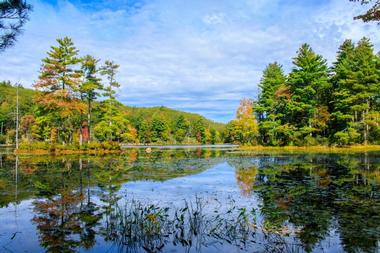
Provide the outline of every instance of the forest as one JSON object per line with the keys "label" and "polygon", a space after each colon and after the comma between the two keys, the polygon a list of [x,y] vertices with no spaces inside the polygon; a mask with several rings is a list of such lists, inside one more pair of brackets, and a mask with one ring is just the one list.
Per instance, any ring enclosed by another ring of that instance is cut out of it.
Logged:
{"label": "forest", "polygon": [[[212,144],[221,142],[220,132],[223,128],[223,124],[213,122],[199,115],[173,110],[165,107],[145,108],[137,108],[127,107],[120,103],[116,98],[120,85],[117,80],[118,65],[112,61],[105,61],[103,66],[99,66],[100,60],[90,56],[79,56],[79,52],[70,38],[57,39],[58,45],[51,47],[47,57],[43,58],[39,78],[33,85],[34,90],[24,88],[19,85],[4,81],[0,85],[0,143],[14,143],[16,136],[16,125],[19,125],[20,135],[19,139],[21,143],[20,148],[25,147],[30,148],[32,143],[39,148],[49,148],[44,144],[55,145],[70,145],[79,146],[94,145],[105,142],[110,143],[110,147],[116,146],[120,143],[138,144],[155,143],[163,144],[170,143],[181,143],[192,144],[197,143]],[[19,112],[16,116],[17,100],[19,105]]]}
{"label": "forest", "polygon": [[325,58],[313,51],[310,45],[302,44],[292,62],[293,66],[290,73],[286,74],[281,64],[276,62],[268,65],[265,69],[259,84],[260,92],[256,99],[242,98],[236,113],[236,118],[226,125],[211,121],[199,115],[173,110],[165,107],[143,108],[126,107],[116,99],[119,86],[117,79],[119,65],[108,59],[101,65],[99,60],[92,56],[79,56],[79,52],[70,38],[57,39],[58,45],[51,48],[42,62],[39,78],[33,85],[35,90],[27,89],[5,81],[0,84],[0,143],[14,143],[16,120],[16,100],[19,99],[19,123],[21,147],[33,143],[41,148],[46,144],[72,145],[80,147],[97,143],[162,144],[202,144],[231,143],[245,145],[284,146],[302,146],[325,145],[344,146],[356,144],[379,144],[380,136],[380,55],[375,53],[373,45],[367,37],[356,43],[348,39],[339,47],[335,61],[329,66]]}
{"label": "forest", "polygon": [[329,66],[325,58],[313,51],[310,45],[302,44],[292,62],[293,66],[289,74],[285,74],[282,66],[277,62],[270,64],[265,68],[259,86],[260,92],[256,101],[244,99],[237,113],[237,119],[229,123],[226,128],[226,141],[253,145],[257,144],[273,146],[298,146],[329,145],[344,146],[356,144],[379,144],[380,136],[380,56],[374,52],[374,48],[369,38],[363,38],[357,43],[347,39],[339,48],[335,61]]}

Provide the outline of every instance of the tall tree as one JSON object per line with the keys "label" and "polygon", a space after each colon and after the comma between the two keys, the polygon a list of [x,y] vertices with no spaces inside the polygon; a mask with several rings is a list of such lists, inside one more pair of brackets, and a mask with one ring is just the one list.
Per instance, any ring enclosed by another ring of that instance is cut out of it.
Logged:
{"label": "tall tree", "polygon": [[63,142],[64,141],[72,142],[72,136],[74,131],[73,126],[75,123],[75,116],[84,109],[82,103],[77,99],[76,95],[79,90],[80,79],[82,74],[77,65],[81,61],[78,57],[78,51],[69,37],[65,37],[61,39],[57,39],[58,46],[52,46],[47,57],[43,59],[43,63],[40,72],[39,80],[34,85],[34,87],[43,91],[37,95],[37,101],[44,106],[44,110],[48,113],[52,114],[55,120],[52,131],[61,130]]}
{"label": "tall tree", "polygon": [[348,143],[342,141],[342,145],[351,143],[347,134],[348,129],[352,133],[360,131],[361,133],[363,144],[367,144],[370,132],[370,123],[379,124],[370,119],[374,111],[378,108],[380,75],[379,66],[379,58],[373,53],[373,46],[368,38],[362,38],[353,50],[349,42],[345,42],[338,53],[338,60],[334,67],[335,76],[334,77],[337,81],[335,112],[336,117],[342,121],[343,129],[338,130],[336,138],[344,140],[349,140]]}
{"label": "tall tree", "polygon": [[354,70],[355,50],[355,44],[350,40],[346,40],[339,48],[336,61],[333,63],[331,80],[333,87],[333,105],[330,124],[331,128],[331,134],[334,140],[339,144],[349,144],[355,142],[358,135],[357,131],[353,127],[354,118],[350,108],[351,98],[353,91],[351,85],[347,80]]}
{"label": "tall tree", "polygon": [[101,79],[97,75],[99,71],[96,64],[100,61],[89,55],[83,57],[81,62],[82,66],[81,67],[83,74],[84,79],[79,89],[81,95],[81,99],[85,101],[87,105],[87,120],[88,138],[87,140],[89,144],[91,141],[91,117],[92,103],[99,95],[99,90],[102,90]]}
{"label": "tall tree", "polygon": [[[119,66],[120,65],[116,64],[112,61],[106,60],[104,66],[100,67],[100,71],[101,75],[106,76],[108,83],[104,89],[104,96],[108,97],[107,98],[105,102],[107,106],[107,110],[104,115],[105,119],[108,120],[109,125],[111,128],[113,121],[112,123],[112,118],[116,112],[115,108],[116,100],[116,89],[120,87],[120,85],[116,80],[116,76]],[[109,137],[110,141],[112,138],[112,132]]]}
{"label": "tall tree", "polygon": [[281,85],[285,84],[286,78],[283,70],[281,65],[276,62],[268,65],[263,72],[263,75],[260,82],[259,87],[261,91],[255,108],[258,115],[258,120],[261,121],[267,118],[271,112],[272,112],[275,98],[275,94],[278,89]]}
{"label": "tall tree", "polygon": [[300,48],[297,55],[293,60],[294,67],[289,76],[287,83],[291,96],[290,102],[287,106],[289,113],[288,115],[289,123],[297,127],[302,140],[307,135],[311,135],[321,130],[315,127],[315,125],[318,120],[318,112],[326,109],[330,100],[329,96],[331,87],[328,77],[328,67],[325,59],[320,55],[316,54],[308,44],[303,44]]}
{"label": "tall tree", "polygon": [[26,3],[26,1],[18,0],[4,0],[0,2],[0,52],[13,45],[16,41],[18,35],[22,32],[22,28],[29,17],[29,14],[32,9],[31,5]]}
{"label": "tall tree", "polygon": [[274,144],[274,138],[273,133],[277,131],[275,129],[278,124],[278,116],[275,111],[278,103],[276,93],[281,87],[285,85],[286,77],[284,73],[281,65],[276,62],[268,65],[264,71],[259,86],[261,92],[260,92],[258,100],[255,104],[255,110],[257,114],[259,122],[260,138],[260,143],[265,144]]}

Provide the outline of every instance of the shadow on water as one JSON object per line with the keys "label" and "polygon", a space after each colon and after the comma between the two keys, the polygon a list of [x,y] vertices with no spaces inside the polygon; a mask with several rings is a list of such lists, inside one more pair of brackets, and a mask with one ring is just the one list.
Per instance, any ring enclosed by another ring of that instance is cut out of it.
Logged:
{"label": "shadow on water", "polygon": [[[33,231],[38,235],[32,247],[23,249],[21,245],[11,244],[17,240],[35,240],[20,231],[15,231],[10,221],[1,219],[0,238],[7,238],[0,245],[0,251],[61,252],[228,252],[322,252],[336,251],[357,252],[379,252],[380,228],[380,153],[346,154],[304,154],[262,155],[250,156],[218,150],[199,149],[195,150],[173,150],[157,151],[147,154],[140,150],[130,150],[126,155],[97,157],[86,156],[45,157],[16,157],[2,154],[0,161],[0,215],[7,215],[13,207],[27,205],[19,209],[18,217],[30,217],[26,222],[23,218],[20,226]],[[122,191],[129,182],[140,185],[150,185],[158,187],[174,184],[176,180],[186,180],[195,185],[202,184],[214,185],[217,192],[224,192],[229,187],[227,177],[233,177],[236,190],[228,198],[223,195],[219,199],[207,192],[198,197],[197,193],[185,195],[178,189],[178,197],[175,203],[165,202],[166,196],[144,192],[134,198]],[[216,178],[211,176],[204,183],[204,175],[213,170],[223,175],[221,185],[215,183]]]}

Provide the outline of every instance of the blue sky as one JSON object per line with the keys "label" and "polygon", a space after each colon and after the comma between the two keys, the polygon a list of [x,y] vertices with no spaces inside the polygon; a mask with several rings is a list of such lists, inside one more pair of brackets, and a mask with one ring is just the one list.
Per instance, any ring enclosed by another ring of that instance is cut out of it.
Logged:
{"label": "blue sky", "polygon": [[216,121],[227,122],[233,118],[239,101],[242,97],[257,98],[258,86],[262,71],[269,62],[277,61],[282,64],[287,72],[291,70],[291,60],[301,43],[309,43],[315,51],[323,55],[332,63],[338,47],[347,37],[356,41],[365,36],[370,37],[377,50],[380,42],[380,27],[375,24],[364,24],[351,18],[361,12],[361,7],[346,0],[137,0],[55,0],[49,1],[31,0],[34,10],[22,36],[16,46],[2,53],[0,64],[0,80],[10,80],[30,87],[37,78],[41,60],[50,46],[55,44],[56,37],[71,36],[82,55],[89,54],[102,59],[111,59],[121,65],[118,79],[122,85],[118,98],[127,105],[140,106],[157,106],[161,105],[201,114]]}

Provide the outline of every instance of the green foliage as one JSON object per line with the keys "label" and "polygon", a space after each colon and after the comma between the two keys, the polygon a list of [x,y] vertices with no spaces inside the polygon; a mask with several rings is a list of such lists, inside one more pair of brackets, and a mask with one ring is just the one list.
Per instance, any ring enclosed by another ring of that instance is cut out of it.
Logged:
{"label": "green foliage", "polygon": [[176,119],[174,129],[174,134],[176,141],[180,142],[179,143],[183,142],[188,135],[189,135],[190,126],[190,122],[186,120],[184,116],[182,115],[181,115]]}
{"label": "green foliage", "polygon": [[308,127],[312,127],[312,121],[316,116],[318,106],[326,105],[329,100],[329,93],[330,85],[328,81],[328,68],[325,60],[319,55],[315,54],[308,44],[303,44],[299,50],[297,55],[293,60],[294,67],[289,76],[287,84],[292,97],[287,105],[287,119],[289,123],[297,127],[302,132],[301,128]]}
{"label": "green foliage", "polygon": [[[95,100],[91,104],[91,129],[93,133],[92,141],[94,146],[101,145],[97,142],[107,142],[111,139],[114,142],[135,143],[185,143],[189,144],[202,143],[220,143],[223,141],[219,133],[223,131],[224,125],[210,121],[199,115],[170,109],[165,107],[140,108],[124,106],[115,99],[111,102],[113,106],[109,106],[110,100],[108,99],[100,102]],[[55,115],[46,110],[45,106],[41,106],[32,99],[41,94],[41,92],[29,89],[25,89],[21,87],[19,90],[20,96],[20,120],[25,117],[23,126],[20,133],[22,138],[25,142],[21,148],[28,150],[26,143],[39,143],[50,142],[54,129]],[[14,115],[16,96],[16,88],[8,82],[2,82],[0,86],[0,131],[3,123],[3,135],[0,133],[0,143],[13,142],[15,133],[14,130],[15,126]],[[79,130],[80,124],[72,126],[73,137],[72,144],[79,146]],[[82,143],[82,149],[91,149],[92,143]],[[101,90],[97,88],[93,91],[99,96]],[[83,116],[82,120],[87,122],[87,118]],[[69,149],[70,145],[66,142],[65,146]],[[88,96],[83,91],[82,96]],[[79,114],[75,116],[79,121]],[[88,109],[83,112],[89,112]],[[82,77],[86,80],[85,75]]]}
{"label": "green foliage", "polygon": [[[10,131],[10,129],[14,129],[16,124],[15,119],[16,97],[16,85],[13,86],[10,82],[3,81],[5,82],[0,82],[0,134],[2,143],[13,143],[14,139],[12,138],[13,134],[7,134],[7,131]],[[21,86],[19,88],[19,102],[20,104],[19,109],[20,115],[32,114],[35,108],[35,104],[33,102],[33,96],[35,92],[29,89],[26,89]]]}
{"label": "green foliage", "polygon": [[242,99],[239,107],[237,111],[236,119],[227,124],[225,134],[226,141],[230,143],[243,144],[253,145],[257,143],[258,131],[258,125],[255,117],[253,111],[253,105],[252,101],[247,99]]}
{"label": "green foliage", "polygon": [[259,122],[260,143],[266,145],[314,145],[327,144],[346,145],[362,143],[378,143],[380,135],[380,78],[379,57],[374,54],[372,44],[367,38],[363,38],[355,45],[351,40],[347,40],[340,46],[335,63],[329,70],[325,59],[313,51],[309,45],[303,44],[298,51],[297,55],[293,60],[294,67],[286,79],[285,84],[281,84],[284,79],[281,68],[277,63],[271,64],[265,69],[260,85],[261,93],[258,100],[255,104]]}
{"label": "green foliage", "polygon": [[[333,132],[345,131],[348,127],[353,127],[358,131],[362,132],[361,140],[367,144],[371,130],[376,130],[377,124],[373,120],[376,116],[370,120],[371,116],[379,110],[378,100],[379,96],[379,83],[380,79],[379,64],[379,58],[374,54],[372,45],[368,39],[364,38],[356,46],[350,41],[345,41],[339,50],[337,60],[334,64],[333,69],[335,75],[332,79],[334,86],[334,106],[332,114],[334,118],[333,122],[336,126]],[[371,128],[369,120],[373,123]]]}
{"label": "green foliage", "polygon": [[[131,122],[132,126],[137,130],[139,142],[142,143],[148,143],[152,142],[159,143],[183,143],[187,144],[200,143],[212,143],[211,131],[215,130],[214,134],[219,135],[219,139],[217,142],[223,142],[220,138],[220,133],[224,128],[225,125],[211,121],[197,114],[184,112],[161,106],[161,107],[144,108],[128,107],[124,107],[127,119]],[[156,127],[152,128],[154,120]],[[157,138],[163,132],[163,136]],[[215,142],[218,139],[214,137]]]}
{"label": "green foliage", "polygon": [[[42,91],[36,98],[37,102],[43,109],[42,114],[50,116],[49,126],[51,127],[51,142],[60,141],[63,143],[72,143],[75,126],[78,124],[78,116],[83,110],[82,104],[78,100],[75,95],[79,90],[80,84],[80,79],[83,74],[77,65],[82,61],[78,56],[79,52],[74,45],[73,41],[67,37],[61,39],[57,39],[58,46],[52,46],[47,57],[42,60],[42,65],[39,78],[37,82],[35,82],[34,87]],[[52,138],[56,136],[57,134],[57,138]]]}
{"label": "green foliage", "polygon": [[[49,143],[56,149],[60,149],[60,144],[69,149],[78,145],[85,149],[93,142],[153,143],[218,143],[222,141],[219,133],[223,130],[224,125],[210,121],[199,115],[178,111],[163,107],[143,108],[126,107],[116,100],[117,90],[120,86],[117,80],[118,65],[112,61],[108,60],[102,66],[98,67],[100,60],[88,55],[81,57],[72,40],[68,36],[57,40],[57,45],[50,48],[42,62],[39,78],[34,84],[35,90],[25,89],[20,86],[19,92],[20,129],[21,139],[26,143]],[[15,129],[16,88],[9,82],[0,82],[0,143],[14,143]],[[27,148],[24,143],[22,148]]]}
{"label": "green foliage", "polygon": [[169,138],[169,127],[167,122],[163,119],[161,119],[157,117],[156,117],[154,118],[153,118],[151,126],[152,137],[152,141],[155,142],[160,141],[158,140],[167,141]]}
{"label": "green foliage", "polygon": [[285,84],[286,78],[283,71],[282,66],[275,62],[276,63],[269,64],[264,71],[260,82],[259,87],[261,91],[255,108],[258,115],[258,119],[262,121],[262,120],[270,118],[270,114],[273,113],[273,107],[275,103],[275,94],[277,90],[281,85]]}
{"label": "green foliage", "polygon": [[279,123],[277,119],[279,115],[277,115],[275,110],[278,106],[279,102],[276,96],[276,92],[280,89],[281,86],[285,85],[286,77],[282,69],[282,66],[277,63],[273,63],[268,65],[264,71],[259,85],[260,91],[259,98],[255,105],[256,113],[260,122],[259,128],[260,134],[260,138],[259,143],[266,145],[278,145],[276,138],[276,128]]}

